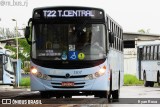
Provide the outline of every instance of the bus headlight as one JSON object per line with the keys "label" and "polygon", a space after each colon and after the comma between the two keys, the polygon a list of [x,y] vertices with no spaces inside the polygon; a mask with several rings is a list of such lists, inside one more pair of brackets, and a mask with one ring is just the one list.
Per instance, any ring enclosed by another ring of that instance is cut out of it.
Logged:
{"label": "bus headlight", "polygon": [[37,70],[37,68],[33,67],[31,67],[31,70],[30,70],[32,74],[39,78],[46,80],[51,80],[52,78],[47,75],[42,73]]}
{"label": "bus headlight", "polygon": [[95,77],[99,77],[104,75],[106,70],[106,69],[105,65],[104,67],[99,70],[99,71],[94,74]]}
{"label": "bus headlight", "polygon": [[38,70],[34,67],[30,67],[32,68],[30,70],[32,74],[37,74]]}
{"label": "bus headlight", "polygon": [[104,75],[106,71],[106,66],[105,66],[98,71],[93,74],[89,74],[85,79],[87,80],[88,79],[92,80],[90,79],[95,79],[99,77]]}

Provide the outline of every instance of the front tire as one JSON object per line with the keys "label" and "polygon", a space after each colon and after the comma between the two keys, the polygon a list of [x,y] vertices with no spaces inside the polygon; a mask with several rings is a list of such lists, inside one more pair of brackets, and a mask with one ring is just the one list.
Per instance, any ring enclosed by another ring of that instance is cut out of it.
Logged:
{"label": "front tire", "polygon": [[51,97],[51,93],[50,93],[46,91],[40,91],[41,98],[50,98]]}
{"label": "front tire", "polygon": [[108,98],[108,94],[107,91],[98,91],[100,92],[96,92],[95,97],[104,98]]}
{"label": "front tire", "polygon": [[70,95],[65,95],[65,98],[72,98],[72,96]]}

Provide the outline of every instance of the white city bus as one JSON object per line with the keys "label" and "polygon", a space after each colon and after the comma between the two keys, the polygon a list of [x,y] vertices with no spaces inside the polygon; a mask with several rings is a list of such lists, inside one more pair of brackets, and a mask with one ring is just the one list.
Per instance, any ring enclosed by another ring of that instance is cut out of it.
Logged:
{"label": "white city bus", "polygon": [[105,15],[104,10],[98,8],[84,7],[45,7],[41,8],[35,8],[33,11],[33,17],[29,20],[28,25],[25,32],[25,36],[28,42],[31,46],[31,72],[30,76],[31,80],[31,91],[40,91],[42,97],[51,97],[53,96],[57,98],[64,97],[70,98],[74,95],[95,95],[95,97],[108,98],[119,99],[119,92],[120,88],[123,84],[123,45],[123,41],[122,28],[113,20],[107,15]]}
{"label": "white city bus", "polygon": [[0,48],[0,85],[14,85],[15,81],[14,71],[13,66],[11,59],[9,55],[11,55],[8,53],[11,53],[7,50],[2,48]]}
{"label": "white city bus", "polygon": [[146,87],[151,86],[149,87],[153,87],[155,82],[159,83],[160,85],[160,41],[152,41],[150,42],[142,43],[137,46],[137,75],[140,80],[144,80],[144,86]]}

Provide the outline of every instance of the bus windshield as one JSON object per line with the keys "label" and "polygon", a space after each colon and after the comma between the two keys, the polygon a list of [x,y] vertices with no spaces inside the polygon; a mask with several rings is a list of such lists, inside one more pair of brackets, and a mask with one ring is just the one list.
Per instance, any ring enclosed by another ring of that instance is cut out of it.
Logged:
{"label": "bus windshield", "polygon": [[95,60],[104,59],[106,56],[105,37],[105,25],[103,24],[47,24],[43,24],[39,23],[41,24],[35,24],[33,25],[32,44],[32,54],[32,58],[42,60]]}

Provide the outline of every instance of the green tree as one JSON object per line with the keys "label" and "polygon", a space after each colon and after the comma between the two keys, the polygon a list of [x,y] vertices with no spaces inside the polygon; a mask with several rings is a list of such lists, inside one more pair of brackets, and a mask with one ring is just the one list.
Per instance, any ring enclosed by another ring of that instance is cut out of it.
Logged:
{"label": "green tree", "polygon": [[[26,40],[26,39],[18,39],[19,46],[18,55],[20,60],[21,58],[22,62],[27,61],[31,60],[30,59],[30,44],[29,46]],[[10,46],[5,46],[5,48],[10,50],[14,53],[11,57],[15,59],[16,59],[17,55],[16,57],[17,53],[16,47]],[[16,38],[15,41],[16,43]]]}
{"label": "green tree", "polygon": [[145,29],[141,29],[137,31],[140,33],[146,33],[146,34],[150,33],[150,29],[144,30]]}

